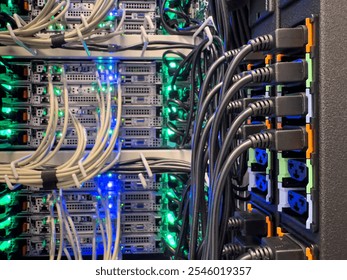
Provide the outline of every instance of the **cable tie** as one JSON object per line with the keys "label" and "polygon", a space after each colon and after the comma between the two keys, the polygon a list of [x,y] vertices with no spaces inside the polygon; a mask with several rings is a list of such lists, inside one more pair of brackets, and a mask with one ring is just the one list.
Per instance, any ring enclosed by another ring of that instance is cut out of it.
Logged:
{"label": "cable tie", "polygon": [[141,32],[141,38],[143,43],[142,54],[141,52],[141,57],[143,57],[145,52],[146,51],[149,44],[149,37],[144,27],[145,26],[141,26],[140,28]]}
{"label": "cable tie", "polygon": [[[205,28],[209,26],[211,24],[216,31],[216,26],[215,24],[212,16],[209,16],[204,22],[196,31],[193,35],[192,37],[192,41],[193,45],[196,45],[196,39],[199,34],[204,30],[206,32]],[[210,30],[209,31],[211,34]],[[209,37],[209,34],[208,35]]]}
{"label": "cable tie", "polygon": [[72,174],[72,177],[75,184],[78,189],[81,189],[82,188],[82,184],[80,183],[76,175],[77,174]]}
{"label": "cable tie", "polygon": [[202,49],[204,50],[206,49],[213,44],[213,36],[209,27],[205,27],[205,29],[204,30],[209,41],[208,42],[204,48]]}
{"label": "cable tie", "polygon": [[37,50],[29,47],[25,44],[15,35],[11,26],[8,22],[6,26],[10,34],[10,35],[15,43],[19,46],[24,48],[25,49],[34,56],[38,55],[37,54]]}
{"label": "cable tie", "polygon": [[154,177],[153,176],[153,174],[147,160],[146,159],[143,153],[140,153],[140,156],[144,166],[146,170],[149,177],[150,178]]}
{"label": "cable tie", "polygon": [[8,188],[13,191],[14,190],[20,186],[20,184],[13,185],[10,180],[8,176],[9,175],[4,175],[4,178]]}
{"label": "cable tie", "polygon": [[144,189],[147,189],[148,186],[143,174],[141,173],[139,173],[138,176],[142,185]]}
{"label": "cable tie", "polygon": [[52,169],[50,170],[46,170],[41,172],[41,178],[43,182],[42,185],[44,190],[55,190],[57,187],[58,180],[57,175],[56,176],[57,171],[56,169]]}
{"label": "cable tie", "polygon": [[78,163],[79,168],[81,172],[84,177],[87,177],[87,174],[85,169],[84,168],[82,161],[82,158]]}
{"label": "cable tie", "polygon": [[76,28],[77,34],[80,40],[85,51],[88,57],[89,56],[91,55],[88,47],[79,28],[78,25]]}
{"label": "cable tie", "polygon": [[23,160],[27,159],[28,158],[32,156],[30,155],[26,155],[28,156],[25,156],[21,158],[11,162],[10,165],[12,172],[12,173],[16,180],[17,178],[18,180],[19,176],[18,173],[16,169],[17,164]]}

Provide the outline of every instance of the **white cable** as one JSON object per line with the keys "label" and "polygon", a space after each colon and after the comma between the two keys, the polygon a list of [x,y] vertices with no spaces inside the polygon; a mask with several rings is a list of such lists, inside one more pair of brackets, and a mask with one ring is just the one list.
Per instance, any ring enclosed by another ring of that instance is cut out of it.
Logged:
{"label": "white cable", "polygon": [[116,236],[114,246],[114,251],[112,256],[112,260],[118,260],[119,251],[121,236],[121,203],[120,196],[121,196],[120,192],[118,192],[117,197],[117,211],[116,230]]}

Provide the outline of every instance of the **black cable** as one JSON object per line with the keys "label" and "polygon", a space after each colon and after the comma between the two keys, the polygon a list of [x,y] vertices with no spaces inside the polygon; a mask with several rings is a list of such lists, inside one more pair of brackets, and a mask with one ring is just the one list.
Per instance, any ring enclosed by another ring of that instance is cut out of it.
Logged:
{"label": "black cable", "polygon": [[213,174],[216,155],[218,152],[218,133],[221,121],[223,117],[225,111],[229,103],[234,95],[238,90],[246,85],[251,82],[252,82],[253,79],[251,74],[248,74],[235,83],[228,91],[223,100],[223,101],[217,109],[216,111],[215,120],[211,130],[210,140],[209,144],[210,154],[210,174]]}
{"label": "black cable", "polygon": [[[208,121],[205,127],[199,142],[196,153],[196,163],[195,161],[196,178],[194,186],[192,189],[192,196],[193,208],[191,228],[190,237],[190,245],[189,250],[190,254],[190,258],[194,260],[196,256],[196,250],[198,230],[198,221],[199,203],[204,186],[204,180],[200,178],[203,177],[205,173],[204,169],[199,168],[203,163],[204,153],[204,149],[206,145],[209,134],[209,132],[213,122],[213,115]],[[192,169],[194,168],[192,164]]]}
{"label": "black cable", "polygon": [[211,223],[210,237],[209,242],[211,247],[210,256],[211,259],[217,259],[219,254],[218,249],[219,249],[218,244],[218,228],[217,224],[219,220],[219,203],[223,190],[223,186],[225,183],[226,179],[231,167],[237,159],[242,153],[246,151],[253,146],[252,140],[246,140],[233,151],[228,157],[222,168],[219,176],[215,184],[213,199],[211,203],[212,207],[210,223]]}

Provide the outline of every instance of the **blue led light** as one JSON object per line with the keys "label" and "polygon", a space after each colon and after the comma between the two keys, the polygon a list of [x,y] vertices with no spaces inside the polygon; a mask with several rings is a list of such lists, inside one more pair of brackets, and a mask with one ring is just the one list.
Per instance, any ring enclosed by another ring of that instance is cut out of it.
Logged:
{"label": "blue led light", "polygon": [[110,180],[107,184],[108,189],[109,188],[112,188],[113,186],[113,182],[111,181]]}
{"label": "blue led light", "polygon": [[113,208],[113,204],[111,202],[108,206],[110,209]]}

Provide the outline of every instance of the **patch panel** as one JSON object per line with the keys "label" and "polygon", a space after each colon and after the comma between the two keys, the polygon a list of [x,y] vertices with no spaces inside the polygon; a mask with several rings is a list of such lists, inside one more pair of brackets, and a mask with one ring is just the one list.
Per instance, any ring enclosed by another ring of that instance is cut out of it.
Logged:
{"label": "patch panel", "polygon": [[163,225],[162,224],[162,217],[160,213],[152,213],[150,212],[146,213],[123,213],[121,216],[122,233],[137,233],[148,232],[146,233],[155,232],[159,232]]}
{"label": "patch panel", "polygon": [[[44,30],[38,34],[51,34],[60,33],[74,29],[76,24],[81,24],[81,14],[83,14],[87,20],[90,16],[94,7],[94,1],[84,0],[86,1],[71,1],[70,6],[66,14],[65,13],[64,21],[62,20],[50,25]],[[32,21],[40,14],[45,4],[45,0],[40,0],[36,1],[34,0],[30,0],[26,2],[27,6],[28,15],[28,21]],[[109,31],[110,32],[114,30],[115,22],[115,15],[111,14],[99,23],[99,27],[108,27]],[[99,34],[106,34],[109,32],[99,32]]]}
{"label": "patch panel", "polygon": [[[98,204],[98,200],[97,195],[90,193],[73,192],[64,194],[64,198],[66,201],[66,206],[67,210],[71,213],[86,213],[95,212],[95,207],[99,207],[101,212],[103,211],[101,206]],[[22,201],[21,205],[23,213],[31,213],[35,214],[42,213],[49,213],[49,206],[47,202],[47,194],[42,193],[38,194],[19,195],[19,201]],[[110,195],[109,199],[111,204],[111,202],[115,205],[114,197]]]}
{"label": "patch panel", "polygon": [[163,105],[163,100],[162,96],[158,95],[140,96],[142,95],[138,96],[124,96],[123,99],[123,104],[126,105],[138,105],[136,106],[142,105],[161,106]]}
{"label": "patch panel", "polygon": [[[22,222],[23,233],[27,234],[36,235],[42,235],[50,233],[50,225],[48,224],[49,216],[31,216],[24,219],[26,220]],[[94,226],[93,221],[96,218],[91,214],[81,215],[71,214],[71,218],[74,223],[76,230],[79,234],[92,234]],[[56,233],[60,230],[57,217],[55,217]],[[100,230],[98,226],[96,226],[96,232],[98,233]],[[24,231],[25,228],[25,233]]]}
{"label": "patch panel", "polygon": [[157,211],[161,210],[162,205],[161,204],[162,195],[158,193],[146,191],[142,192],[131,191],[133,192],[126,192],[121,194],[122,210],[125,211]]}
{"label": "patch panel", "polygon": [[156,1],[154,0],[144,1],[124,0],[120,0],[118,1],[119,5],[119,8],[131,11],[137,11],[139,10],[143,12],[155,11],[156,7]]}
{"label": "patch panel", "polygon": [[139,96],[145,96],[145,97],[149,96],[153,96],[157,95],[158,90],[156,86],[148,85],[138,85],[126,84],[122,84],[121,86],[123,95],[126,97]]}
{"label": "patch panel", "polygon": [[159,236],[155,234],[149,234],[151,233],[147,234],[123,234],[121,238],[121,250],[123,254],[134,254],[163,253],[163,249],[161,245],[161,241]]}
{"label": "patch panel", "polygon": [[[49,236],[33,236],[33,237],[21,240],[20,243],[22,244],[21,247],[22,256],[29,257],[48,257],[50,248]],[[81,235],[80,238],[80,242],[81,252],[83,256],[90,256],[92,253],[92,236],[88,235]],[[96,249],[98,254],[100,254],[102,249],[101,241],[101,237],[97,235],[97,247]],[[73,255],[73,251],[69,243],[65,246],[72,257]],[[60,240],[58,239],[56,245],[58,249]]]}
{"label": "patch panel", "polygon": [[[143,174],[144,179],[147,185],[145,189],[138,175],[139,174],[121,174],[110,172],[107,174],[98,176],[95,179],[96,184],[103,189],[113,190],[119,188],[124,192],[129,191],[142,191],[147,190],[149,191],[166,189],[170,186],[172,188],[181,188],[183,183],[177,180],[173,175],[161,174],[153,174],[153,178],[149,178],[148,174]],[[168,179],[169,176],[173,178],[172,180]]]}

